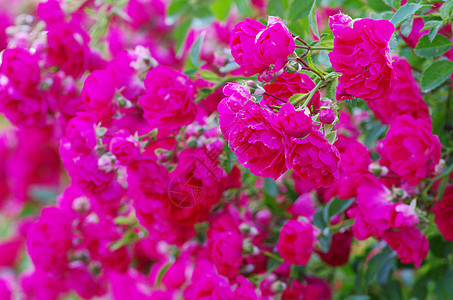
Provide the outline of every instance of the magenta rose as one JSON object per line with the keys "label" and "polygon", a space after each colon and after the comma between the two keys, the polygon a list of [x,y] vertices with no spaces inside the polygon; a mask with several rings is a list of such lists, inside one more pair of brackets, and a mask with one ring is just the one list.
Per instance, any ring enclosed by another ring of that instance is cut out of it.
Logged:
{"label": "magenta rose", "polygon": [[295,48],[295,43],[289,31],[282,20],[276,17],[269,17],[267,28],[259,22],[248,18],[243,22],[238,23],[234,28],[230,38],[230,45],[232,54],[236,62],[244,69],[244,73],[249,76],[261,72],[272,65],[272,72],[276,72],[282,69],[288,60],[288,56],[294,52]]}
{"label": "magenta rose", "polygon": [[[236,155],[240,163],[251,170],[249,171],[258,176],[277,179],[287,170],[285,163],[285,138],[281,132],[281,130],[278,126],[277,116],[271,111],[261,107],[252,101],[248,101],[240,111],[235,116],[229,129],[228,137],[229,147]],[[222,111],[220,111],[220,118],[222,118]]]}
{"label": "magenta rose", "polygon": [[143,116],[151,126],[158,128],[175,129],[179,129],[180,127],[188,124],[194,120],[196,113],[196,107],[194,103],[194,88],[192,83],[186,75],[171,68],[166,66],[157,66],[148,72],[145,79],[146,94],[138,100],[144,112]]}
{"label": "magenta rose", "polygon": [[390,21],[385,20],[360,19],[353,22],[349,16],[338,14],[329,18],[329,26],[333,30],[334,38],[334,46],[333,51],[328,55],[334,70],[343,74],[339,78],[339,83],[337,93],[339,100],[349,99],[353,97],[371,100],[387,97],[395,84],[396,78],[389,54],[389,48],[388,44],[394,31],[394,26]]}
{"label": "magenta rose", "polygon": [[40,80],[40,69],[38,63],[38,58],[25,49],[17,48],[7,49],[2,53],[2,61],[0,66],[0,70],[9,80],[12,85],[19,90],[24,91],[32,90],[36,87]]}
{"label": "magenta rose", "polygon": [[428,106],[423,99],[418,83],[412,75],[412,70],[410,65],[404,58],[398,58],[393,61],[393,66],[397,76],[398,84],[395,85],[388,97],[372,101],[367,102],[375,117],[379,119],[384,124],[389,124],[392,120],[401,115],[409,115],[416,119],[423,119],[429,121],[431,120]]}
{"label": "magenta rose", "polygon": [[413,185],[419,184],[421,180],[432,174],[441,157],[441,145],[438,137],[432,134],[432,128],[430,122],[420,119],[415,120],[412,116],[404,115],[396,118],[391,124],[385,138],[378,144],[377,151],[384,159],[389,162],[389,168],[404,180]]}
{"label": "magenta rose", "polygon": [[242,110],[245,103],[251,99],[250,91],[245,86],[234,83],[229,83],[224,87],[223,92],[226,97],[222,99],[218,106],[219,118],[219,122],[220,128],[224,138],[227,139],[230,131],[233,120],[236,116],[236,114]]}
{"label": "magenta rose", "polygon": [[300,265],[304,265],[308,263],[317,241],[316,237],[321,231],[310,223],[296,220],[290,220],[282,227],[277,245],[277,250],[285,262]]}
{"label": "magenta rose", "polygon": [[81,28],[77,22],[65,23],[67,22],[61,22],[50,25],[48,29],[47,39],[48,43],[48,60],[51,65],[59,66],[65,73],[75,78],[79,78],[88,67],[90,55],[90,49],[88,44],[90,39],[87,33]]}
{"label": "magenta rose", "polygon": [[290,103],[285,103],[280,109],[278,113],[278,120],[281,127],[284,133],[291,137],[298,138],[303,138],[307,136],[312,130],[313,124],[310,113],[306,110],[295,110],[294,106]]}
{"label": "magenta rose", "polygon": [[86,78],[82,91],[82,97],[85,103],[85,108],[96,116],[99,121],[103,121],[109,119],[115,114],[117,106],[113,100],[115,93],[115,80],[112,72],[108,69],[104,70],[97,70],[93,72]]}
{"label": "magenta rose", "polygon": [[215,234],[212,238],[208,240],[209,247],[212,261],[219,273],[230,279],[235,278],[241,265],[243,260],[242,255],[242,236],[234,232],[228,231]]}
{"label": "magenta rose", "polygon": [[293,138],[286,152],[286,160],[288,169],[293,169],[294,173],[301,178],[306,181],[314,184],[318,187],[328,187],[339,177],[340,171],[340,155],[336,147],[330,144],[320,132],[314,130],[303,140]]}
{"label": "magenta rose", "polygon": [[397,229],[407,228],[408,227],[412,227],[418,224],[419,220],[417,215],[413,208],[407,204],[401,203],[395,203],[392,208],[390,212],[390,227]]}
{"label": "magenta rose", "polygon": [[[290,73],[286,72],[281,75],[277,77],[275,81],[269,84],[263,85],[266,92],[282,100],[287,101],[295,94],[302,94],[309,93],[315,87],[315,83],[313,81],[308,75],[300,73]],[[285,103],[273,97],[264,94],[262,99],[261,104],[270,105],[281,105]],[[307,107],[311,107],[313,104],[314,109],[318,109],[320,104],[320,95],[318,91],[314,95]]]}
{"label": "magenta rose", "polygon": [[421,264],[422,260],[427,256],[429,245],[428,241],[426,237],[418,228],[414,227],[407,227],[409,228],[404,228],[398,231],[388,230],[382,237],[397,254],[402,263],[412,263],[418,268]]}
{"label": "magenta rose", "polygon": [[121,130],[115,134],[110,143],[109,148],[113,155],[119,160],[121,164],[127,165],[137,163],[140,159],[141,152],[140,147],[139,141],[128,132],[125,130]]}
{"label": "magenta rose", "polygon": [[352,231],[349,230],[344,232],[338,232],[333,235],[331,245],[329,251],[326,253],[320,251],[316,251],[321,258],[324,262],[331,266],[340,266],[345,264],[349,261],[349,257],[351,250],[351,245],[353,237]]}
{"label": "magenta rose", "polygon": [[47,207],[42,210],[40,219],[30,227],[27,233],[27,239],[26,243],[28,252],[32,260],[37,267],[53,272],[60,272],[66,269],[69,263],[68,256],[68,252],[72,247],[72,236],[71,219],[68,218],[62,210],[56,207]]}
{"label": "magenta rose", "polygon": [[453,241],[453,187],[449,187],[445,189],[445,193],[441,201],[436,203],[433,208],[434,216],[434,221],[442,235],[446,240]]}

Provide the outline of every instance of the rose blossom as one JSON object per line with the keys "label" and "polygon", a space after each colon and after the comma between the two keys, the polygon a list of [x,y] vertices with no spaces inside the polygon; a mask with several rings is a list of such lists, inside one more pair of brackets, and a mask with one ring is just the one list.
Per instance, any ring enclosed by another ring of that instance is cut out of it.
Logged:
{"label": "rose blossom", "polygon": [[295,110],[294,106],[290,103],[285,103],[280,109],[278,113],[278,120],[283,132],[289,136],[296,138],[303,138],[307,136],[311,132],[313,124],[310,113],[305,110]]}
{"label": "rose blossom", "polygon": [[448,187],[445,191],[442,199],[434,205],[433,209],[434,215],[434,221],[442,235],[446,240],[453,241],[453,187]]}
{"label": "rose blossom", "polygon": [[148,72],[145,79],[146,94],[138,100],[144,112],[143,116],[151,126],[158,128],[178,129],[182,126],[187,125],[194,120],[196,112],[196,107],[194,103],[194,88],[192,83],[188,77],[184,74],[165,66],[157,66]]}
{"label": "rose blossom", "polygon": [[239,269],[242,264],[242,238],[239,234],[229,231],[219,233],[215,234],[212,238],[208,240],[208,243],[211,254],[211,258],[219,273],[219,274],[223,275],[228,278],[234,278],[237,274]]}
{"label": "rose blossom", "polygon": [[336,147],[330,144],[320,132],[314,130],[303,140],[297,139],[293,139],[286,153],[287,167],[295,172],[298,176],[304,180],[314,184],[318,187],[328,187],[339,177],[340,165],[340,155]]}
{"label": "rose blossom", "polygon": [[349,99],[353,97],[362,98],[366,100],[374,100],[388,96],[391,91],[396,79],[389,54],[389,48],[388,44],[394,31],[394,26],[390,21],[386,20],[361,19],[354,21],[348,16],[342,14],[338,14],[329,18],[329,25],[333,32],[334,36],[334,49],[328,54],[334,70],[343,74],[339,78],[337,94],[340,100]]}
{"label": "rose blossom", "polygon": [[423,259],[427,256],[429,245],[426,236],[422,234],[418,228],[414,227],[407,227],[409,228],[404,228],[398,231],[388,230],[382,237],[389,245],[392,249],[396,251],[398,257],[402,263],[413,263],[415,267],[419,267]]}
{"label": "rose blossom", "polygon": [[85,108],[96,116],[99,121],[103,121],[112,117],[116,110],[116,104],[113,100],[115,92],[115,80],[113,74],[109,69],[104,70],[97,70],[93,72],[86,78],[82,91],[82,97],[85,103]]}
{"label": "rose blossom", "polygon": [[304,265],[308,263],[317,241],[316,237],[321,231],[315,227],[311,223],[294,220],[290,220],[282,227],[277,245],[278,252],[284,260],[286,262],[299,265]]}
{"label": "rose blossom", "polygon": [[40,80],[40,69],[38,63],[38,59],[28,51],[24,49],[18,48],[14,48],[5,50],[2,55],[2,59],[0,67],[0,71],[7,77],[12,85],[16,88],[22,91],[32,90],[36,87]]}
{"label": "rose blossom", "polygon": [[377,151],[385,160],[389,162],[389,169],[394,172],[411,185],[415,185],[419,184],[421,180],[431,175],[440,159],[441,153],[441,145],[438,137],[432,134],[432,127],[430,122],[420,119],[415,120],[412,116],[406,115],[402,115],[393,120],[384,140],[378,142]]}
{"label": "rose blossom", "polygon": [[[286,72],[281,75],[277,77],[275,81],[269,84],[263,85],[266,92],[282,100],[287,101],[295,94],[305,94],[310,92],[316,86],[312,79],[308,75],[300,73],[292,73]],[[270,105],[281,105],[285,103],[283,103],[277,99],[273,97],[264,94],[262,99],[261,104]],[[320,94],[318,90],[310,101],[310,103],[306,106],[310,108],[313,104],[314,109],[319,109],[320,99]]]}
{"label": "rose blossom", "polygon": [[[276,179],[282,175],[286,170],[284,149],[285,141],[285,137],[280,133],[281,129],[277,125],[277,117],[272,111],[262,108],[257,104],[249,100],[233,119],[228,131],[222,133],[227,134],[230,149],[236,154],[240,163],[249,168],[251,173],[259,176]],[[219,105],[220,120],[224,112]]]}
{"label": "rose blossom", "polygon": [[388,97],[366,102],[375,116],[384,124],[389,124],[392,120],[401,115],[409,115],[416,119],[423,119],[431,122],[428,105],[424,102],[418,83],[412,75],[412,70],[410,64],[404,58],[397,58],[393,62],[393,66],[397,77],[398,83],[392,90]]}
{"label": "rose blossom", "polygon": [[243,22],[238,23],[234,28],[230,38],[230,45],[232,54],[235,60],[244,70],[245,75],[251,76],[264,70],[271,65],[273,65],[272,71],[276,72],[282,69],[288,60],[288,56],[294,52],[295,48],[295,43],[289,31],[282,20],[276,17],[269,17],[267,28],[259,22],[248,18]]}

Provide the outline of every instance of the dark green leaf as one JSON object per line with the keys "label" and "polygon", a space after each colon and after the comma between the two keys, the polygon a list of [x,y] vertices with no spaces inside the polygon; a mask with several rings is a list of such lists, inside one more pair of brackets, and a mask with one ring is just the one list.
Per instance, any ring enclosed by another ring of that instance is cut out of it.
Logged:
{"label": "dark green leaf", "polygon": [[426,35],[419,39],[419,42],[414,50],[417,55],[422,58],[430,58],[437,57],[443,54],[449,50],[452,46],[452,42],[446,37],[442,35],[436,35],[432,42],[430,41],[429,37]]}
{"label": "dark green leaf", "polygon": [[453,0],[449,0],[447,1],[443,1],[445,2],[440,8],[441,17],[445,23],[451,23],[452,14],[453,10]]}
{"label": "dark green leaf", "polygon": [[393,16],[390,21],[394,24],[395,28],[399,26],[407,19],[413,15],[419,10],[422,8],[427,7],[427,5],[418,4],[414,3],[408,3],[397,10]]}
{"label": "dark green leaf", "polygon": [[313,225],[322,230],[326,227],[326,224],[323,219],[323,210],[319,208],[313,217]]}
{"label": "dark green leaf", "polygon": [[451,243],[450,243],[443,239],[444,238],[440,235],[436,235],[429,238],[429,248],[431,253],[440,258],[444,258],[447,257],[451,250],[450,247]]}
{"label": "dark green leaf", "polygon": [[440,85],[446,80],[450,77],[453,71],[453,61],[449,61],[443,60],[445,61],[437,61],[432,64],[426,68],[423,72],[421,82],[423,92],[428,92],[432,90]]}
{"label": "dark green leaf", "polygon": [[336,196],[331,202],[330,200],[328,207],[327,212],[329,220],[345,211],[351,206],[355,199],[354,198],[345,200],[339,200]]}
{"label": "dark green leaf", "polygon": [[167,264],[163,266],[158,275],[156,281],[156,286],[159,286],[163,277],[166,273],[171,265],[172,265],[171,263],[167,263]]}
{"label": "dark green leaf", "polygon": [[325,227],[322,231],[321,235],[319,236],[318,237],[318,241],[321,247],[322,252],[326,253],[329,252],[331,246],[332,238],[332,233],[330,232],[329,227]]}
{"label": "dark green leaf", "polygon": [[233,2],[233,0],[216,0],[209,6],[216,17],[216,18],[222,21],[224,21],[228,15],[231,5]]}
{"label": "dark green leaf", "polygon": [[371,298],[369,296],[365,295],[351,295],[353,296],[349,296],[345,298],[343,299],[345,300],[370,300]]}
{"label": "dark green leaf", "polygon": [[433,42],[434,39],[438,33],[439,30],[443,24],[443,22],[441,21],[427,21],[425,24],[425,29],[430,29],[430,31],[428,35],[430,41]]}
{"label": "dark green leaf", "polygon": [[308,17],[309,19],[310,26],[314,34],[318,39],[320,38],[319,33],[317,21],[316,14],[317,2],[318,1],[314,0]]}

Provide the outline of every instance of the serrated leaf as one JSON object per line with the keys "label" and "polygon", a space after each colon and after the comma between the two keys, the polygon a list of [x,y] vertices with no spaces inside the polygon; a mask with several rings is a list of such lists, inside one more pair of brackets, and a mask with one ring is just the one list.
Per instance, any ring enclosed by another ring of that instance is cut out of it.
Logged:
{"label": "serrated leaf", "polygon": [[405,37],[408,37],[412,30],[414,19],[412,18],[408,18],[407,20],[402,23],[400,30],[401,34]]}
{"label": "serrated leaf", "polygon": [[419,39],[419,42],[414,50],[417,55],[422,58],[430,58],[437,57],[443,54],[448,51],[451,47],[453,43],[446,37],[442,35],[436,35],[432,42],[430,41],[429,37],[426,35]]}
{"label": "serrated leaf", "polygon": [[438,33],[439,30],[443,24],[443,22],[441,21],[427,21],[425,24],[425,28],[422,29],[430,29],[430,31],[428,35],[430,41],[433,42],[434,39]]}
{"label": "serrated leaf", "polygon": [[334,144],[336,142],[337,138],[337,132],[335,131],[331,131],[333,132],[330,132],[325,136],[327,140],[330,144]]}
{"label": "serrated leaf", "polygon": [[419,10],[425,7],[429,7],[429,5],[425,5],[413,3],[408,3],[397,10],[393,16],[390,21],[394,24],[395,28],[399,27],[404,21],[413,15]]}
{"label": "serrated leaf", "polygon": [[437,61],[432,64],[425,69],[422,74],[421,83],[423,92],[428,92],[434,89],[440,85],[448,79],[451,75],[453,71],[453,61],[443,60],[445,61]]}
{"label": "serrated leaf", "polygon": [[447,0],[449,1],[445,1],[445,2],[440,8],[441,17],[444,22],[447,23],[451,22],[453,6],[453,0]]}
{"label": "serrated leaf", "polygon": [[319,39],[320,38],[319,33],[317,21],[316,14],[317,2],[318,1],[314,0],[308,17],[309,19],[310,26],[312,30],[314,35]]}

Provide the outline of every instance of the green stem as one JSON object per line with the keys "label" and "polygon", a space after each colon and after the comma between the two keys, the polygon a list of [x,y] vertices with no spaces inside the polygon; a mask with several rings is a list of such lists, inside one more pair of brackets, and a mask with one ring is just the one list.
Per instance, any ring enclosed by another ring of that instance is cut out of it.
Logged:
{"label": "green stem", "polygon": [[225,78],[217,83],[214,87],[210,88],[209,87],[210,91],[207,93],[205,93],[201,96],[197,97],[197,99],[195,99],[195,103],[197,103],[199,102],[208,96],[215,91],[220,87],[226,83],[231,81],[235,81],[243,79],[249,79],[252,77],[242,76],[232,76],[234,77],[229,77]]}
{"label": "green stem", "polygon": [[268,257],[280,263],[280,264],[284,262],[284,261],[281,257],[274,253],[268,251],[264,251],[263,254]]}
{"label": "green stem", "polygon": [[[445,172],[440,175],[436,177],[431,179],[427,187],[424,189],[423,194],[423,195],[427,195],[427,194],[430,190],[431,189],[433,184],[439,180],[443,178],[448,177],[453,170],[453,163]],[[441,192],[438,192],[438,196],[440,193]],[[443,195],[443,191],[441,191],[442,193]]]}
{"label": "green stem", "polygon": [[273,267],[269,268],[267,272],[259,277],[257,281],[257,286],[260,286],[261,282],[265,279],[278,268],[281,264],[282,263],[277,263],[279,264],[275,264]]}
{"label": "green stem", "polygon": [[332,51],[333,49],[332,47],[324,46],[314,46],[316,47],[311,47],[311,50],[325,50]]}

